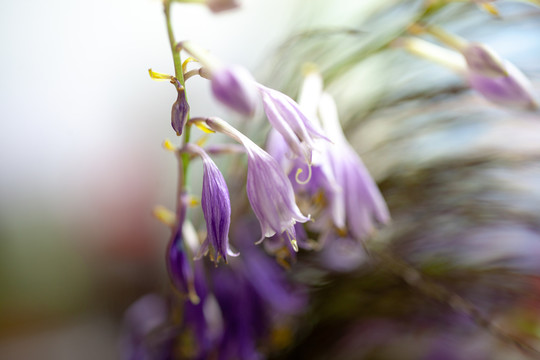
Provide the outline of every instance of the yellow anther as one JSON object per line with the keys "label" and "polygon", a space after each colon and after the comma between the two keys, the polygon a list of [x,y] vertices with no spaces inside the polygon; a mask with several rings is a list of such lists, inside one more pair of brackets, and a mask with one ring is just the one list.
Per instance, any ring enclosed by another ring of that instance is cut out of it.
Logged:
{"label": "yellow anther", "polygon": [[177,150],[177,149],[174,145],[169,139],[165,139],[162,144],[163,148],[167,150],[172,152],[176,152]]}
{"label": "yellow anther", "polygon": [[486,2],[479,4],[480,8],[494,16],[499,16],[499,12],[496,6],[493,4]]}
{"label": "yellow anther", "polygon": [[202,136],[197,140],[196,144],[200,147],[204,146],[204,145],[208,140],[210,135],[206,134]]}
{"label": "yellow anther", "polygon": [[200,199],[192,196],[190,196],[188,201],[188,205],[191,207],[196,207],[200,205]]}
{"label": "yellow anther", "polygon": [[176,214],[168,209],[162,206],[159,205],[153,208],[153,216],[158,220],[164,224],[170,227],[174,227],[176,225],[177,219]]}
{"label": "yellow anther", "polygon": [[166,74],[155,72],[151,69],[148,69],[150,77],[154,80],[159,81],[171,80],[173,77],[174,76]]}
{"label": "yellow anther", "polygon": [[189,63],[192,62],[198,62],[198,60],[192,57],[188,57],[183,63],[182,66],[182,70],[184,74],[186,72],[186,68]]}

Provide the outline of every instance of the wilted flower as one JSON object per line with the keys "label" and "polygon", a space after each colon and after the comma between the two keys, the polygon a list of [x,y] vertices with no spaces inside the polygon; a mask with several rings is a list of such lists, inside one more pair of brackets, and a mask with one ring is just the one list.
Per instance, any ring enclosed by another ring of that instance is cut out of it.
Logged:
{"label": "wilted flower", "polygon": [[229,249],[229,240],[228,236],[230,224],[231,210],[228,188],[224,178],[214,162],[203,149],[193,144],[186,144],[185,150],[199,155],[203,161],[203,179],[201,204],[207,228],[207,236],[200,248],[199,253],[204,254],[211,248],[211,258],[217,263],[221,256],[227,263],[227,255],[235,256],[238,255]]}
{"label": "wilted flower", "polygon": [[538,108],[538,101],[535,96],[533,86],[524,74],[511,63],[502,59],[488,47],[484,45],[475,43],[471,43],[462,50],[464,56],[468,66],[468,70],[467,75],[470,86],[481,94],[487,99],[497,104],[509,107],[527,110],[534,110]]}
{"label": "wilted flower", "polygon": [[215,118],[210,118],[205,121],[213,130],[221,132],[240,142],[245,148],[248,155],[247,186],[247,195],[253,210],[260,223],[262,234],[260,241],[275,234],[287,233],[292,243],[294,239],[294,223],[299,222],[305,222],[310,219],[302,214],[295,202],[294,192],[291,184],[275,159],[240,132],[221,119]]}

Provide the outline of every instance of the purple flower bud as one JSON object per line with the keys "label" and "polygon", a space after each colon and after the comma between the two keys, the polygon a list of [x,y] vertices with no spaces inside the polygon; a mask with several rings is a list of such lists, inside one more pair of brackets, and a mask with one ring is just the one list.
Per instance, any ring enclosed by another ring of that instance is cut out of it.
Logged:
{"label": "purple flower bud", "polygon": [[286,233],[291,241],[294,240],[294,223],[299,222],[305,222],[310,219],[302,214],[295,202],[294,192],[291,184],[276,160],[244,135],[224,121],[217,118],[206,119],[208,126],[233,138],[244,146],[248,155],[247,194],[253,210],[260,223],[262,234],[260,241],[275,234]]}
{"label": "purple flower bud", "polygon": [[188,103],[186,99],[184,88],[176,82],[175,85],[177,89],[178,95],[176,100],[172,107],[171,116],[171,124],[177,135],[179,136],[183,133],[183,128],[188,116],[190,108]]}
{"label": "purple flower bud", "polygon": [[186,150],[198,154],[203,159],[203,175],[202,196],[201,203],[207,228],[207,237],[201,246],[200,254],[207,252],[210,246],[212,258],[217,264],[221,256],[227,263],[227,255],[235,256],[238,255],[231,251],[229,247],[229,240],[228,236],[230,224],[231,210],[228,188],[224,178],[214,162],[203,149],[193,144],[186,144]]}
{"label": "purple flower bud", "polygon": [[538,101],[535,96],[533,86],[521,71],[508,61],[501,59],[492,50],[485,46],[480,44],[472,43],[464,48],[462,51],[468,65],[468,72],[467,76],[471,87],[480,93],[487,99],[492,102],[508,107],[526,110],[534,110],[538,109]]}
{"label": "purple flower bud", "polygon": [[258,98],[256,83],[251,74],[245,68],[238,66],[232,66],[230,67],[221,67],[212,71],[211,80],[212,91],[215,97],[226,106],[244,115],[252,116],[257,106]]}
{"label": "purple flower bud", "polygon": [[296,102],[286,95],[278,91],[259,85],[259,89],[262,95],[265,112],[271,125],[275,129],[282,135],[293,154],[301,159],[305,159],[306,163],[311,164],[312,160],[312,150],[315,148],[314,139],[321,138],[328,140],[321,132],[316,124],[308,119]]}

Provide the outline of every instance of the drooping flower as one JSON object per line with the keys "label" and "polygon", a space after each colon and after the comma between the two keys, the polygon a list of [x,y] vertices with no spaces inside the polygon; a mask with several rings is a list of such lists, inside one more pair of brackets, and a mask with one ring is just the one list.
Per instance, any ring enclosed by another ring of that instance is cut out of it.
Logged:
{"label": "drooping flower", "polygon": [[[266,146],[267,151],[278,161],[291,180],[295,193],[301,196],[310,196],[309,203],[320,209],[315,212],[317,220],[311,227],[323,229],[332,224],[339,229],[345,228],[345,216],[344,193],[337,181],[330,162],[328,147],[333,147],[332,143],[323,139],[315,139],[315,146],[316,150],[313,154],[311,170],[309,165],[299,159],[291,159],[288,155],[289,148],[283,136],[273,129],[269,133]],[[323,92],[323,79],[313,65],[306,67],[306,74],[300,91],[298,103],[303,113],[308,114],[307,120],[319,129],[320,123],[317,116],[320,98]],[[310,180],[306,182],[295,181],[299,168],[301,172],[311,172]]]}
{"label": "drooping flower", "polygon": [[304,160],[307,164],[311,165],[314,146],[314,139],[321,138],[326,139],[316,124],[308,119],[296,102],[286,95],[278,91],[264,86],[256,82],[248,71],[238,66],[225,66],[217,59],[209,53],[192,42],[183,42],[178,45],[196,58],[204,65],[204,76],[209,78],[212,83],[212,90],[215,97],[226,106],[245,115],[253,115],[260,95],[262,99],[265,112],[270,123],[284,138],[292,152],[291,157],[298,157]]}
{"label": "drooping flower", "polygon": [[227,255],[236,256],[237,254],[230,249],[228,236],[230,224],[231,210],[229,192],[224,178],[214,162],[203,149],[193,144],[186,144],[185,150],[199,155],[203,161],[203,178],[201,204],[207,228],[207,236],[200,248],[199,253],[201,255],[211,250],[211,257],[217,263],[221,257],[227,263]]}
{"label": "drooping flower", "polygon": [[385,202],[380,192],[360,158],[348,142],[344,135],[340,125],[334,100],[329,94],[323,93],[320,100],[319,113],[325,132],[335,144],[329,144],[326,148],[329,163],[332,167],[337,182],[342,188],[344,196],[347,227],[351,235],[356,239],[363,239],[373,231],[375,222],[385,224],[391,219]]}
{"label": "drooping flower", "polygon": [[296,102],[286,95],[276,90],[259,85],[259,90],[262,96],[265,112],[270,123],[283,137],[294,155],[300,159],[304,159],[307,164],[311,165],[312,161],[312,152],[315,147],[315,139],[322,138],[328,140],[322,133],[318,126],[305,115]]}
{"label": "drooping flower", "polygon": [[205,123],[213,130],[224,133],[239,142],[245,147],[248,157],[247,184],[247,195],[252,208],[260,223],[262,235],[259,241],[276,234],[286,233],[292,242],[294,238],[294,223],[299,222],[305,222],[310,219],[302,214],[295,202],[294,192],[291,184],[276,160],[244,135],[223,120],[216,118],[208,118]]}
{"label": "drooping flower", "polygon": [[484,45],[476,43],[471,43],[461,51],[464,56],[468,66],[467,76],[470,86],[481,94],[491,102],[508,107],[526,110],[534,110],[538,109],[539,105],[532,85],[528,78],[517,68],[511,63],[502,59],[488,47]]}

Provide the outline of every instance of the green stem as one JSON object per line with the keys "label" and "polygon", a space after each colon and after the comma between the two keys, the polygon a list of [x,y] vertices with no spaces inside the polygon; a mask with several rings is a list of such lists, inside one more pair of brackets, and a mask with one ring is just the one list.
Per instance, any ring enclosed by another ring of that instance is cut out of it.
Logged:
{"label": "green stem", "polygon": [[[187,97],[184,75],[182,67],[182,60],[179,51],[176,50],[177,42],[175,38],[172,26],[170,12],[171,0],[164,0],[164,9],[170,46],[172,53],[175,71],[175,76],[180,84],[184,87],[184,93]],[[181,192],[187,186],[188,170],[190,159],[189,154],[181,154],[182,168],[179,181],[181,185]],[[183,143],[186,144],[190,142],[191,126],[187,121],[184,131]],[[188,121],[189,119],[189,113],[188,115]]]}

